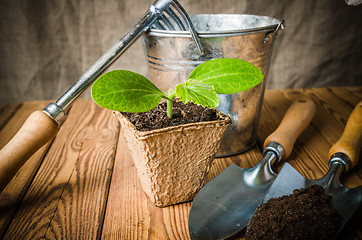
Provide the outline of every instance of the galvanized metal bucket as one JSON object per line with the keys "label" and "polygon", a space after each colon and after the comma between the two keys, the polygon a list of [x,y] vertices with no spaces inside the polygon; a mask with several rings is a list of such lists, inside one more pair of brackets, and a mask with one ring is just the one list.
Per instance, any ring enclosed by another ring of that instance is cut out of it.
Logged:
{"label": "galvanized metal bucket", "polygon": [[283,22],[271,17],[241,14],[222,14],[210,15],[203,14],[191,16],[191,19],[197,32],[205,53],[201,57],[189,32],[185,31],[175,31],[151,29],[144,34],[143,39],[144,50],[147,58],[149,71],[151,79],[162,91],[166,93],[177,84],[185,81],[193,69],[200,64],[211,59],[220,58],[237,58],[248,61],[260,68],[264,75],[263,82],[252,89],[239,93],[228,95],[219,95],[220,104],[218,108],[221,112],[230,116],[233,122],[227,129],[223,138],[217,157],[229,156],[241,153],[251,148],[256,142],[256,135],[260,112],[267,80],[268,71],[273,47],[278,31],[283,26]]}

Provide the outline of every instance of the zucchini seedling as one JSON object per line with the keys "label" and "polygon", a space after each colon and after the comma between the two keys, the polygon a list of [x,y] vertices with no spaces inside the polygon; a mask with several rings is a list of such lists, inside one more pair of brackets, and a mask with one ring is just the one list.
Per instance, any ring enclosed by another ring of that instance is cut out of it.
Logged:
{"label": "zucchini seedling", "polygon": [[94,102],[103,107],[111,110],[123,112],[145,112],[150,110],[157,106],[162,98],[167,100],[167,113],[169,118],[172,118],[172,102],[177,96],[182,102],[186,103],[190,101],[205,107],[213,108],[219,106],[219,100],[217,94],[232,94],[247,90],[259,84],[263,79],[263,75],[259,68],[248,62],[239,59],[231,58],[218,58],[202,63],[194,69],[184,83],[176,85],[174,89],[170,89],[167,95],[155,86],[150,80],[139,74],[125,70],[116,70],[106,73],[96,80],[92,87],[91,94]]}

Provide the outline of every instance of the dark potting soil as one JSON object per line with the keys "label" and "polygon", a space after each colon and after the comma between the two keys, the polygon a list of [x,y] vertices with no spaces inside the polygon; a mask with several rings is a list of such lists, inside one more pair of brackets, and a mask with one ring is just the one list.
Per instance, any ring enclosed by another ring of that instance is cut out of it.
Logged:
{"label": "dark potting soil", "polygon": [[123,113],[130,121],[139,131],[147,131],[164,128],[166,127],[198,122],[219,120],[218,115],[215,109],[206,108],[196,104],[189,102],[185,104],[179,101],[173,101],[173,117],[170,119],[167,115],[167,105],[165,102],[161,103],[156,107],[148,112],[138,113]]}
{"label": "dark potting soil", "polygon": [[340,216],[330,203],[330,196],[326,194],[321,186],[317,185],[313,185],[304,189],[294,190],[293,194],[276,198],[272,198],[258,208],[249,224],[245,238],[246,240],[255,239],[261,240],[264,239],[282,239],[309,240],[316,239],[320,240],[325,239],[333,239],[341,225],[342,220]]}

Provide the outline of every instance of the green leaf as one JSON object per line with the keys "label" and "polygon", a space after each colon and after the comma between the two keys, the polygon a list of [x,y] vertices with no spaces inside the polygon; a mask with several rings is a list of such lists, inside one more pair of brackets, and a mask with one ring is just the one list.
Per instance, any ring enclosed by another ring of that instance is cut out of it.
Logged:
{"label": "green leaf", "polygon": [[122,70],[116,70],[107,73],[98,78],[93,85],[91,92],[93,100],[102,107],[112,110],[124,112],[143,112],[151,110],[158,105],[162,97],[167,98],[167,96],[161,91],[150,81],[142,75],[130,71]]}
{"label": "green leaf", "polygon": [[190,102],[194,102],[195,104],[199,104],[205,107],[207,106],[211,108],[216,107],[220,104],[219,103],[218,97],[213,87],[204,83],[190,79],[185,82],[186,83],[180,84],[179,83],[176,87],[176,94],[180,99],[182,102],[186,103],[190,101]]}
{"label": "green leaf", "polygon": [[210,60],[198,66],[193,70],[189,76],[189,79],[193,79],[200,82],[213,86],[217,94],[231,94],[244,91],[249,89],[257,85],[262,82],[263,78],[263,74],[259,68],[248,62],[239,59],[231,58],[220,58],[218,59]]}

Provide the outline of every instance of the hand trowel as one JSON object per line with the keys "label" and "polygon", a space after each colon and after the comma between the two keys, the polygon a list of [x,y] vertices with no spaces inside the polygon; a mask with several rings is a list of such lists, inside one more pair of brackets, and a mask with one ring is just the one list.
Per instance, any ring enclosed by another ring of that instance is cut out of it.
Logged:
{"label": "hand trowel", "polygon": [[292,194],[294,189],[301,189],[316,184],[322,186],[324,189],[325,193],[331,196],[331,204],[337,211],[342,218],[341,226],[338,231],[342,229],[362,202],[362,186],[351,189],[349,189],[342,185],[340,181],[340,175],[355,167],[358,161],[362,142],[362,101],[355,108],[351,114],[341,137],[331,148],[328,154],[329,156],[329,170],[321,179],[306,179],[288,163],[284,164],[276,179],[268,191],[263,200],[265,202],[272,198],[276,198],[284,195],[288,195]]}
{"label": "hand trowel", "polygon": [[194,199],[190,210],[189,219],[189,231],[191,239],[224,239],[244,229],[267,191],[275,179],[277,175],[272,169],[272,165],[279,161],[288,157],[291,153],[294,143],[303,130],[308,126],[314,115],[316,107],[314,101],[308,97],[304,96],[294,101],[285,114],[279,126],[264,142],[264,156],[260,162],[252,168],[246,169],[241,168],[233,164],[204,186],[198,193]]}

